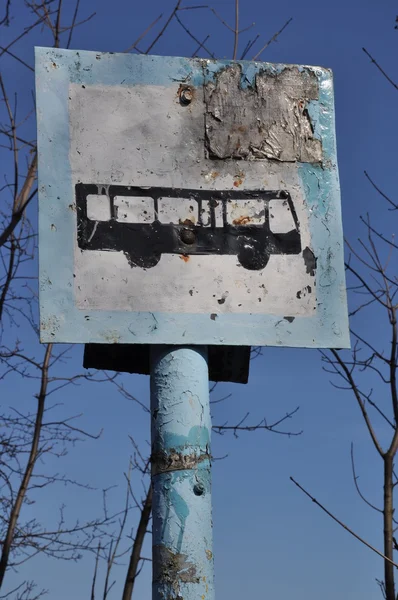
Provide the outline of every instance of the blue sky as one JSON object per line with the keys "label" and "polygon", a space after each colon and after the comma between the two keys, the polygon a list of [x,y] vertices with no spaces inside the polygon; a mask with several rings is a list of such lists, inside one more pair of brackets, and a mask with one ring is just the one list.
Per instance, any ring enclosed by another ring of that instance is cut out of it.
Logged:
{"label": "blue sky", "polygon": [[[269,423],[300,405],[300,410],[288,423],[289,431],[304,431],[300,436],[286,437],[267,432],[245,433],[236,439],[231,435],[213,436],[213,455],[229,457],[214,464],[213,484],[216,581],[216,595],[234,600],[246,596],[267,596],[280,600],[292,595],[299,600],[310,600],[359,597],[363,600],[375,599],[380,592],[374,579],[382,577],[382,561],[329,519],[294,487],[288,478],[291,474],[327,507],[373,545],[382,549],[382,520],[362,502],[355,491],[350,467],[350,444],[354,441],[360,481],[370,500],[381,503],[382,463],[370,444],[353,397],[332,387],[322,369],[318,351],[265,348],[261,356],[252,363],[250,381],[246,386],[220,384],[214,397],[232,393],[230,400],[214,406],[213,423],[236,422],[249,410],[251,423],[266,417]],[[266,41],[292,16],[293,20],[276,44],[272,44],[261,57],[267,61],[327,66],[334,70],[337,136],[345,236],[354,242],[361,233],[359,215],[370,211],[374,222],[390,232],[390,214],[362,174],[365,169],[393,196],[396,180],[396,142],[398,130],[395,107],[396,92],[385,80],[361,50],[364,45],[393,77],[396,72],[397,31],[393,30],[397,5],[390,0],[380,3],[336,0],[333,4],[310,0],[268,3],[257,0],[243,0],[241,10],[242,24],[257,23],[253,29]],[[150,435],[147,415],[140,407],[122,397],[113,386],[105,384],[84,384],[59,392],[53,401],[61,404],[56,414],[83,414],[78,425],[93,431],[104,430],[101,439],[76,445],[63,460],[54,458],[45,468],[58,471],[100,489],[116,485],[109,493],[111,509],[121,508],[124,498],[123,475],[132,451],[129,434],[145,449]],[[71,48],[114,51],[124,51],[161,12],[166,16],[174,4],[169,0],[135,3],[124,0],[83,0],[81,11],[83,17],[96,10],[96,17],[76,30]],[[49,599],[88,598],[94,561],[91,555],[77,563],[35,559],[25,564],[19,576],[10,577],[10,587],[21,578],[34,578],[40,586],[49,590]],[[25,511],[26,518],[34,514],[43,519],[55,519],[58,505],[65,504],[70,518],[89,518],[101,511],[102,493],[53,486]],[[181,15],[199,39],[210,33],[208,44],[217,57],[231,57],[233,36],[205,9]],[[33,89],[33,77],[23,67],[3,57],[2,71],[7,87],[20,93],[19,110],[22,115],[33,106],[28,90]],[[3,402],[23,410],[30,407],[35,389],[31,382],[14,377],[1,381]],[[175,22],[155,48],[156,54],[190,56],[196,46]],[[14,51],[24,60],[33,65],[33,46],[51,44],[49,34],[37,32],[25,37]],[[21,0],[14,0],[12,26],[0,32],[2,46],[27,24]],[[147,377],[126,377],[123,385],[144,402],[148,401],[149,382]],[[373,312],[368,319],[360,319],[357,326],[379,342],[383,329]],[[136,589],[136,598],[151,598],[150,568],[145,566]],[[81,371],[82,347],[74,347],[64,370],[70,373]],[[233,0],[213,0],[212,5],[226,20],[233,21]],[[116,584],[111,597],[117,599],[125,572],[123,564],[115,568]],[[33,335],[23,333],[26,351],[40,353]],[[140,46],[145,49],[153,37],[153,33]],[[34,138],[34,121],[26,126]],[[134,480],[137,492],[141,494],[141,481]],[[381,438],[385,432],[378,422]],[[132,513],[130,527],[136,524]]]}

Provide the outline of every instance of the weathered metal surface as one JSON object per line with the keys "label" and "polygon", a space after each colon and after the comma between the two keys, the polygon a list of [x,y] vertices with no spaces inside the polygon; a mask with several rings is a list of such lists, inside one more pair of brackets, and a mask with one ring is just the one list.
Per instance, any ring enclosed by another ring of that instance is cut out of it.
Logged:
{"label": "weathered metal surface", "polygon": [[332,77],[328,69],[284,65],[36,49],[40,216],[40,295],[42,340],[55,342],[238,345],[274,345],[320,347],[345,347],[349,345],[338,176],[336,158]]}
{"label": "weathered metal surface", "polygon": [[[150,346],[138,344],[85,344],[83,367],[87,368],[150,375]],[[246,384],[248,380],[250,359],[250,347],[244,346],[226,346],[208,346],[208,356],[209,380],[216,382],[229,382]],[[213,318],[218,317],[214,313]]]}
{"label": "weathered metal surface", "polygon": [[152,462],[153,510],[153,600],[214,600],[214,573],[212,539],[211,491],[211,462],[210,439],[211,429],[208,384],[207,357],[205,349],[200,347],[162,348],[155,346],[152,350],[151,390]]}
{"label": "weathered metal surface", "polygon": [[287,67],[280,72],[272,73],[265,69],[255,75],[254,82],[246,80],[243,88],[241,64],[234,64],[219,71],[214,82],[210,81],[205,87],[206,119],[206,144],[210,157],[219,159],[234,158],[249,160],[266,158],[282,161],[296,161],[313,163],[322,162],[322,141],[316,138],[308,110],[310,101],[319,100],[319,85],[317,77],[312,70],[295,67]]}

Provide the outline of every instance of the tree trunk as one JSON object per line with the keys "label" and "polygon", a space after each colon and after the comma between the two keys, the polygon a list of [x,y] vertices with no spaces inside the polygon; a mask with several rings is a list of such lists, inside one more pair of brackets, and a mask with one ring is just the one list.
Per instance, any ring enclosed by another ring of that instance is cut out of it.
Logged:
{"label": "tree trunk", "polygon": [[1,589],[9,562],[9,558],[20,513],[28,488],[37,458],[38,454],[44,411],[45,400],[47,392],[48,380],[48,372],[52,349],[52,344],[48,344],[46,350],[42,367],[41,384],[40,392],[38,396],[38,404],[34,429],[29,457],[16,498],[11,510],[6,536],[3,542],[3,546],[0,561],[0,589]]}
{"label": "tree trunk", "polygon": [[[384,529],[384,555],[392,561],[394,560],[393,553],[393,515],[394,511],[393,506],[393,458],[388,452],[384,457],[384,503],[383,507]],[[386,600],[396,600],[395,592],[394,573],[394,567],[392,563],[386,560],[384,562],[385,588]]]}
{"label": "tree trunk", "polygon": [[141,552],[150,517],[152,508],[152,487],[150,484],[146,499],[142,510],[139,524],[131,553],[130,561],[123,591],[122,600],[131,600],[136,576],[137,576],[138,567],[141,556]]}

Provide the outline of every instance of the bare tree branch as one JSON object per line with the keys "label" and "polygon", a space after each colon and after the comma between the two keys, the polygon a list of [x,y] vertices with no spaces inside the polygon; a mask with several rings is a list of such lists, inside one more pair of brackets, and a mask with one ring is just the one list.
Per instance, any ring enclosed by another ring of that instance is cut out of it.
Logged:
{"label": "bare tree branch", "polygon": [[146,51],[145,54],[149,54],[154,47],[165,32],[168,27],[176,14],[180,7],[181,3],[182,0],[178,0],[173,10],[162,29],[153,41],[149,46]]}
{"label": "bare tree branch", "polygon": [[381,557],[382,558],[390,563],[395,567],[398,568],[398,564],[388,558],[383,554],[358,535],[351,529],[336,517],[329,511],[318,501],[297,482],[293,477],[290,477],[290,480],[306,495],[329,516],[342,527],[354,537],[359,541]]}
{"label": "bare tree branch", "polygon": [[398,90],[398,86],[389,76],[386,72],[367,50],[366,48],[362,48],[365,54],[369,57],[371,61],[377,68],[387,80],[394,88]]}
{"label": "bare tree branch", "polygon": [[10,14],[11,0],[6,0],[5,12],[4,16],[0,21],[0,26],[5,25],[5,26],[9,26],[10,22]]}
{"label": "bare tree branch", "polygon": [[137,47],[139,43],[149,32],[159,21],[163,16],[163,14],[160,14],[147,28],[137,39],[134,43],[125,50],[124,51],[125,53],[129,52],[134,49],[137,49]]}
{"label": "bare tree branch", "polygon": [[239,0],[235,0],[235,20],[234,39],[233,56],[233,60],[236,60],[237,56],[239,39]]}
{"label": "bare tree branch", "polygon": [[122,595],[122,600],[131,600],[134,588],[135,581],[138,573],[139,566],[144,539],[147,531],[152,509],[152,487],[150,484],[141,513],[139,523],[131,552],[130,560],[128,568],[124,587]]}
{"label": "bare tree branch", "polygon": [[252,60],[258,60],[263,52],[267,49],[270,44],[277,41],[278,38],[290,23],[293,19],[291,17],[283,26],[283,27],[270,38],[268,42],[265,43],[265,44],[256,55],[254,55]]}
{"label": "bare tree branch", "polygon": [[390,197],[385,194],[375,183],[371,177],[369,175],[367,171],[364,171],[365,176],[377,192],[393,207],[393,211],[398,209],[398,204],[392,201]]}

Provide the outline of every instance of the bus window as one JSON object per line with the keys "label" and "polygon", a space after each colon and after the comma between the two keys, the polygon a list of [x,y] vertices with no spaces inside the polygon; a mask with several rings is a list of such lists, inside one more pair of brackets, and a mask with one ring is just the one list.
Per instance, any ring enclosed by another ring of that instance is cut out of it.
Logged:
{"label": "bus window", "polygon": [[269,225],[271,232],[276,234],[281,233],[287,233],[297,228],[287,200],[275,199],[269,201]]}
{"label": "bus window", "polygon": [[179,225],[196,225],[198,222],[198,204],[196,200],[187,198],[161,197],[158,202],[158,218],[161,223]]}
{"label": "bus window", "polygon": [[265,223],[265,213],[264,200],[260,199],[245,199],[231,199],[227,201],[227,220],[230,225],[240,226],[245,225],[261,225]]}
{"label": "bus window", "polygon": [[[202,201],[202,223],[204,227],[223,227],[223,208],[222,201],[214,199],[212,200],[206,200]],[[212,223],[212,217],[215,220]]]}
{"label": "bus window", "polygon": [[116,214],[116,220],[120,222],[133,223],[152,223],[155,219],[154,201],[151,197],[128,196],[115,196],[114,203]]}
{"label": "bus window", "polygon": [[87,195],[87,215],[88,219],[95,221],[109,221],[111,218],[111,209],[110,200],[108,196],[104,195]]}

